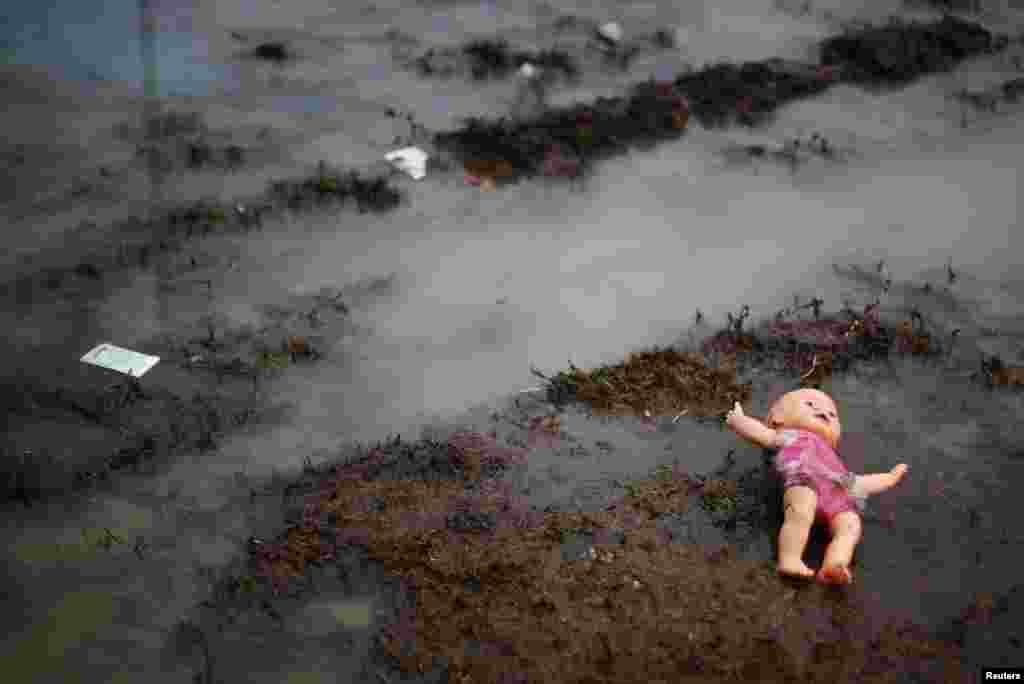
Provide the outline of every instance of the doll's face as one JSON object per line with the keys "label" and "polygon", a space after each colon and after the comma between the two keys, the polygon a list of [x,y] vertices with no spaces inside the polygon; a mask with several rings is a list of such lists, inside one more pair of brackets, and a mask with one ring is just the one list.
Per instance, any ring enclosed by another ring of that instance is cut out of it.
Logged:
{"label": "doll's face", "polygon": [[841,426],[836,405],[830,397],[821,391],[810,389],[801,389],[783,395],[771,407],[768,417],[770,423],[776,427],[787,427],[807,430],[815,433],[829,441],[833,448],[837,448],[841,434]]}

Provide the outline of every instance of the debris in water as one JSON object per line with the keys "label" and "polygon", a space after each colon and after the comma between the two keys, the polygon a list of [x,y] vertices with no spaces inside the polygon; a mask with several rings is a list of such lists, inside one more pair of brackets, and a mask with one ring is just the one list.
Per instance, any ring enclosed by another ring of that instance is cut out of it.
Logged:
{"label": "debris in water", "polygon": [[259,351],[256,356],[256,360],[255,364],[258,368],[266,370],[279,370],[287,367],[291,356],[287,353],[282,353],[270,351]]}
{"label": "debris in water", "polygon": [[226,147],[225,151],[225,155],[227,166],[231,169],[236,169],[244,163],[245,155],[244,149],[241,146],[232,144]]}
{"label": "debris in water", "polygon": [[425,177],[428,154],[418,147],[409,147],[391,152],[384,156],[391,163],[414,179],[419,180]]}
{"label": "debris in water", "polygon": [[640,47],[635,44],[627,45],[623,43],[623,31],[620,25],[614,22],[610,22],[595,28],[593,35],[595,40],[592,44],[604,57],[609,62],[617,62],[620,68],[626,68],[631,60],[640,52]]}
{"label": "debris in water", "polygon": [[559,50],[544,50],[536,52],[513,51],[505,40],[478,40],[469,43],[460,49],[432,49],[413,60],[412,65],[424,76],[440,75],[446,77],[469,73],[474,80],[483,80],[491,78],[504,78],[521,69],[528,63],[546,78],[553,78],[556,74],[569,81],[573,81],[579,77],[579,69],[574,61],[566,52]]}
{"label": "debris in water", "polygon": [[92,264],[88,262],[82,262],[75,267],[75,273],[80,276],[92,279],[99,279],[101,275],[98,269]]}
{"label": "debris in water", "polygon": [[312,348],[304,337],[298,336],[287,336],[285,343],[286,349],[293,359],[296,357],[308,357],[313,355]]}
{"label": "debris in water", "polygon": [[808,371],[800,376],[802,385],[811,387],[820,386],[823,381],[831,377],[833,368],[832,363],[832,354],[829,352],[822,352],[813,356],[812,365]]}
{"label": "debris in water", "polygon": [[293,56],[284,42],[269,42],[258,45],[249,52],[250,57],[281,63]]}
{"label": "debris in water", "polygon": [[1004,98],[1007,102],[1016,103],[1018,100],[1021,94],[1024,94],[1024,78],[1016,78],[1005,82],[1000,86]]}
{"label": "debris in water", "polygon": [[999,356],[993,356],[988,361],[982,360],[982,371],[989,385],[993,386],[1024,387],[1024,367],[1020,366],[1010,366],[1005,364]]}
{"label": "debris in water", "polygon": [[663,49],[668,49],[676,47],[676,38],[673,32],[666,29],[659,29],[651,36],[652,43],[656,46]]}
{"label": "debris in water", "polygon": [[81,357],[81,361],[93,365],[113,370],[137,378],[142,376],[159,362],[159,357],[143,354],[107,343],[103,343],[94,348]]}
{"label": "debris in water", "polygon": [[613,22],[609,22],[602,25],[597,29],[596,34],[599,39],[607,45],[612,48],[618,45],[621,41],[623,37],[623,32],[621,26],[617,23]]}
{"label": "debris in water", "polygon": [[527,79],[532,79],[540,74],[540,70],[538,69],[528,62],[526,62],[520,67],[519,71],[519,75]]}

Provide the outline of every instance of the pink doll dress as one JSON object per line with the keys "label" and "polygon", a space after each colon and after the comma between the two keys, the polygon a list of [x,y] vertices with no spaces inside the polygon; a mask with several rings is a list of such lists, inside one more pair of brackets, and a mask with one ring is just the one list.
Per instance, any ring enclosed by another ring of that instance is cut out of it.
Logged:
{"label": "pink doll dress", "polygon": [[833,517],[839,513],[849,511],[861,512],[864,508],[864,499],[853,496],[851,489],[856,476],[850,473],[830,444],[817,434],[808,431],[787,429],[782,431],[783,446],[776,454],[773,464],[783,479],[785,488],[796,486],[806,486],[814,490],[817,496],[816,516],[823,522],[830,523]]}

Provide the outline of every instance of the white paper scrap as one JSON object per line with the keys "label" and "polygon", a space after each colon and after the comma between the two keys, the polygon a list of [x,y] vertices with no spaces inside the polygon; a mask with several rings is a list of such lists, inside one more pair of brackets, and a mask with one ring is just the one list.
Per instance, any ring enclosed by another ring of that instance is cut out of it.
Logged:
{"label": "white paper scrap", "polygon": [[539,69],[533,65],[528,62],[524,62],[520,68],[519,72],[520,76],[526,79],[531,79],[539,74]]}
{"label": "white paper scrap", "polygon": [[424,178],[426,174],[426,166],[428,155],[422,149],[415,147],[408,147],[388,153],[385,157],[387,161],[393,164],[416,180]]}
{"label": "white paper scrap", "polygon": [[88,352],[81,358],[82,362],[117,371],[136,378],[140,377],[154,367],[159,361],[159,357],[144,354],[106,343],[99,345]]}
{"label": "white paper scrap", "polygon": [[623,33],[620,25],[614,22],[610,22],[599,27],[598,34],[610,42],[617,43],[621,41]]}

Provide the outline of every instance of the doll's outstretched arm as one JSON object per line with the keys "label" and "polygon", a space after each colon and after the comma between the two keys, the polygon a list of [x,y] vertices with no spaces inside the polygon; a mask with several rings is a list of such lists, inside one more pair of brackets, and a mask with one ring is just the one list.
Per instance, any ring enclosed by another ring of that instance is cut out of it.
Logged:
{"label": "doll's outstretched arm", "polygon": [[745,415],[739,402],[736,402],[733,409],[727,415],[726,424],[738,435],[754,444],[765,448],[774,449],[781,447],[781,432],[764,425],[761,421]]}
{"label": "doll's outstretched arm", "polygon": [[852,486],[852,493],[858,497],[865,498],[887,490],[895,486],[904,476],[908,468],[907,464],[899,464],[889,472],[864,475],[857,475]]}

